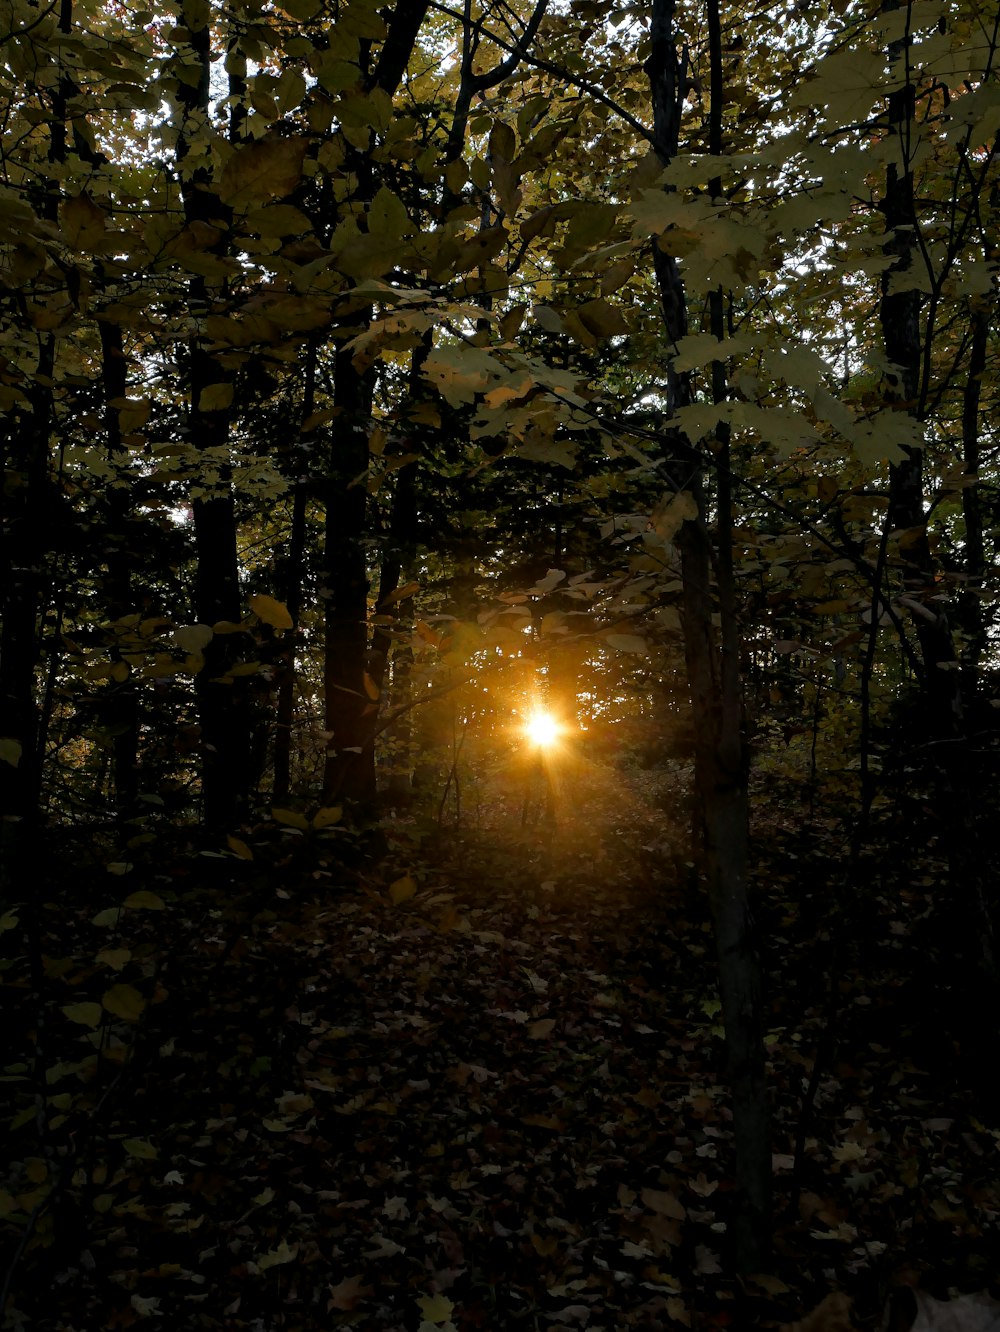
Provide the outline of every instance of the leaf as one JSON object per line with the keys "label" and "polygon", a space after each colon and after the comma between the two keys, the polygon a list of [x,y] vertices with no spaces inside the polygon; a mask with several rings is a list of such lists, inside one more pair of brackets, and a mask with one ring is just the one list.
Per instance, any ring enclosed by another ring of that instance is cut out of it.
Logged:
{"label": "leaf", "polygon": [[137,1022],[146,1007],[146,1000],[133,986],[120,982],[107,990],[102,998],[102,1006],[111,1014],[127,1022]]}
{"label": "leaf", "polygon": [[92,1028],[96,1028],[103,1019],[103,1011],[101,1005],[90,1001],[85,1001],[69,1005],[61,1006],[61,1010],[71,1022]]}
{"label": "leaf", "polygon": [[243,860],[252,861],[254,857],[251,849],[244,841],[232,835],[227,835],[227,844],[234,854]]}
{"label": "leaf", "polygon": [[594,299],[578,307],[576,314],[587,330],[600,340],[628,333],[628,325],[621,310],[611,306],[605,299]]}
{"label": "leaf", "polygon": [[437,1325],[442,1324],[450,1320],[455,1307],[453,1302],[446,1296],[442,1294],[418,1297],[417,1302],[423,1318],[430,1323]]}
{"label": "leaf", "polygon": [[0,935],[9,930],[17,928],[19,921],[19,917],[12,911],[8,911],[0,915]]}
{"label": "leaf", "polygon": [[233,403],[234,389],[233,384],[226,382],[216,382],[208,385],[201,389],[197,399],[197,410],[203,412],[214,412],[227,410]]}
{"label": "leaf", "polygon": [[211,626],[199,623],[194,625],[186,626],[181,626],[173,630],[172,637],[182,651],[192,655],[200,654],[214,636],[214,632]]}
{"label": "leaf", "polygon": [[648,649],[646,641],[637,635],[625,634],[607,634],[604,639],[608,644],[620,651],[641,655],[646,653]]}
{"label": "leaf", "polygon": [[551,1034],[556,1025],[556,1019],[547,1018],[538,1020],[530,1024],[527,1028],[527,1033],[529,1038],[534,1040],[541,1039]]}
{"label": "leaf", "polygon": [[312,819],[312,828],[319,830],[336,825],[341,821],[343,810],[342,806],[321,807]]}
{"label": "leaf", "polygon": [[289,1245],[286,1240],[281,1240],[277,1248],[266,1253],[256,1259],[256,1264],[259,1271],[265,1271],[275,1266],[287,1264],[294,1261],[298,1253],[299,1244]]}
{"label": "leaf", "polygon": [[408,874],[401,877],[389,885],[389,894],[394,904],[399,905],[413,897],[417,890],[417,884],[411,876]]}
{"label": "leaf", "polygon": [[369,1297],[374,1293],[373,1288],[364,1284],[361,1274],[343,1279],[337,1286],[329,1286],[329,1296],[327,1308],[348,1311],[353,1310],[361,1300]]}
{"label": "leaf", "polygon": [[5,762],[16,768],[19,764],[22,752],[22,745],[20,741],[10,737],[0,737],[0,761]]}
{"label": "leaf", "polygon": [[685,1220],[687,1215],[686,1208],[673,1193],[643,1187],[641,1194],[644,1205],[656,1214],[676,1220]]}
{"label": "leaf", "polygon": [[91,923],[100,927],[115,927],[120,923],[121,917],[121,908],[115,907],[105,908],[94,916]]}
{"label": "leaf", "polygon": [[73,249],[88,251],[93,249],[104,237],[107,218],[103,211],[85,192],[61,202],[59,209],[59,219],[66,244]]}
{"label": "leaf", "polygon": [[309,829],[310,825],[307,819],[299,812],[285,808],[272,808],[271,813],[272,818],[280,824],[305,831]]}
{"label": "leaf", "polygon": [[122,906],[133,909],[163,910],[165,906],[164,900],[151,890],[138,890],[125,899]]}
{"label": "leaf", "polygon": [[230,157],[222,171],[219,190],[222,201],[234,207],[286,196],[293,191],[301,179],[307,143],[303,138],[290,138],[270,138],[242,146]]}
{"label": "leaf", "polygon": [[285,630],[293,628],[292,618],[286,606],[281,602],[270,596],[263,594],[256,594],[249,599],[249,604],[252,611],[261,621],[276,629]]}
{"label": "leaf", "polygon": [[146,1160],[156,1160],[159,1154],[158,1150],[153,1144],[145,1140],[136,1138],[130,1138],[124,1140],[122,1145],[127,1155],[135,1159]]}
{"label": "leaf", "polygon": [[131,958],[132,954],[129,948],[102,948],[96,955],[95,959],[98,963],[115,971],[120,971]]}
{"label": "leaf", "polygon": [[985,1295],[963,1295],[949,1301],[940,1301],[921,1291],[914,1291],[918,1312],[910,1332],[1000,1332],[1000,1304]]}

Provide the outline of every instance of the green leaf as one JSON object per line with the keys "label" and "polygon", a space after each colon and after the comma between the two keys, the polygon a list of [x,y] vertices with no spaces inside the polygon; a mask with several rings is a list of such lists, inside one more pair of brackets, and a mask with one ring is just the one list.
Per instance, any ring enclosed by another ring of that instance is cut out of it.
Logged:
{"label": "green leaf", "polygon": [[332,807],[324,807],[318,810],[312,821],[312,827],[317,830],[332,826],[340,822],[342,815],[342,805]]}
{"label": "green leaf", "polygon": [[73,1004],[61,1006],[61,1010],[70,1021],[91,1028],[96,1028],[101,1022],[103,1018],[102,1006],[96,1002],[84,1001]]}
{"label": "green leaf", "polygon": [[121,908],[115,907],[103,909],[92,918],[92,924],[101,927],[115,927],[119,924],[121,917]]}

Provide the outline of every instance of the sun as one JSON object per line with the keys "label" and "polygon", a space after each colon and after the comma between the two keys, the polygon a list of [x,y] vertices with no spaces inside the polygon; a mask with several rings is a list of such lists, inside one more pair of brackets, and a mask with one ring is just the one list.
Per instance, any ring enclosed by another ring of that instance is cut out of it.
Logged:
{"label": "sun", "polygon": [[529,715],[524,724],[524,733],[529,742],[539,748],[547,748],[553,746],[558,741],[563,729],[558,720],[551,714],[540,708],[536,708]]}

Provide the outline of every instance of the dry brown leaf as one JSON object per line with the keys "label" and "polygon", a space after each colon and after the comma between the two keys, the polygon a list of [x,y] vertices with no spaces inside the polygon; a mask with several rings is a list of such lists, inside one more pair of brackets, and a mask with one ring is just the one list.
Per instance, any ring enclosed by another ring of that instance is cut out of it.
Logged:
{"label": "dry brown leaf", "polygon": [[793,1324],[784,1325],[780,1332],[853,1332],[853,1326],[850,1315],[851,1311],[851,1299],[841,1292],[835,1292],[830,1295],[810,1314],[802,1320]]}

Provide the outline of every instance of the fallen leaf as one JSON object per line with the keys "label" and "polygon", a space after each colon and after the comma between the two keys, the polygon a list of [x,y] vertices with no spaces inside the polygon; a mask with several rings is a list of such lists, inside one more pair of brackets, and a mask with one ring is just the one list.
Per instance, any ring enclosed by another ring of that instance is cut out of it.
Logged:
{"label": "fallen leaf", "polygon": [[529,1038],[534,1040],[541,1039],[551,1034],[556,1025],[555,1019],[548,1018],[546,1019],[541,1019],[532,1023],[528,1026],[527,1031]]}
{"label": "fallen leaf", "polygon": [[365,1285],[361,1274],[343,1279],[338,1285],[329,1287],[329,1299],[327,1305],[327,1310],[352,1311],[360,1301],[371,1296],[374,1288]]}
{"label": "fallen leaf", "polygon": [[417,1302],[424,1320],[436,1325],[448,1322],[455,1307],[453,1301],[441,1294],[418,1297]]}

